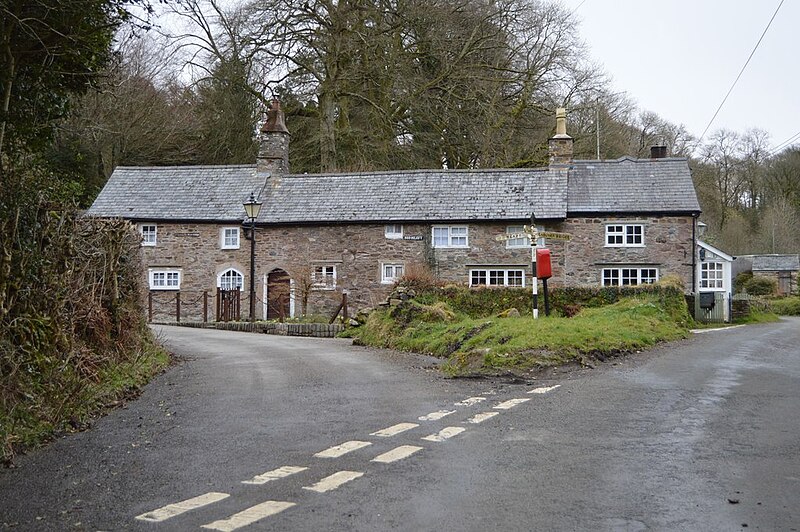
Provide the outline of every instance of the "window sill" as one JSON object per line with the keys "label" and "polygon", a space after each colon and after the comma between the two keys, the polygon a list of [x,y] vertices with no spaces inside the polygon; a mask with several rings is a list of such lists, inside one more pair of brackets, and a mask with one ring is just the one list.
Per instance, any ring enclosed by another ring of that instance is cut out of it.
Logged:
{"label": "window sill", "polygon": [[608,248],[644,248],[647,246],[644,244],[607,244],[603,247]]}
{"label": "window sill", "polygon": [[157,286],[159,287],[150,286],[150,290],[153,291],[180,291],[180,287],[169,287]]}

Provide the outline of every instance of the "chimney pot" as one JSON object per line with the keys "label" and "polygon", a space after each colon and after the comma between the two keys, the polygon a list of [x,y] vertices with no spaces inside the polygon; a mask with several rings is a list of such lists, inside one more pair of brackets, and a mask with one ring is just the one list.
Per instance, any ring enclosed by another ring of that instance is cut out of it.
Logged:
{"label": "chimney pot", "polygon": [[556,134],[548,140],[549,161],[551,165],[562,164],[568,164],[572,162],[573,152],[573,138],[566,133],[566,108],[557,108],[556,113]]}
{"label": "chimney pot", "polygon": [[259,150],[257,160],[257,169],[258,173],[279,174],[286,174],[289,170],[289,162],[288,158],[290,134],[285,124],[284,114],[280,107],[280,101],[273,99],[267,113],[267,119],[260,130],[259,141]]}
{"label": "chimney pot", "polygon": [[285,124],[284,114],[280,107],[280,103],[278,99],[273,99],[267,113],[267,120],[260,131],[265,132],[274,132],[289,133],[289,132]]}

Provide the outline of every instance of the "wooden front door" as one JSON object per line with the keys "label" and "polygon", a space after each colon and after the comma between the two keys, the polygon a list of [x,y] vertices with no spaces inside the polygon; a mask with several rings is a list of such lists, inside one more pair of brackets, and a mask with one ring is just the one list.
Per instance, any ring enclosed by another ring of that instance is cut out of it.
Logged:
{"label": "wooden front door", "polygon": [[267,283],[267,297],[268,301],[267,308],[267,319],[277,319],[282,320],[290,316],[290,277],[288,273],[283,270],[277,269],[269,272]]}

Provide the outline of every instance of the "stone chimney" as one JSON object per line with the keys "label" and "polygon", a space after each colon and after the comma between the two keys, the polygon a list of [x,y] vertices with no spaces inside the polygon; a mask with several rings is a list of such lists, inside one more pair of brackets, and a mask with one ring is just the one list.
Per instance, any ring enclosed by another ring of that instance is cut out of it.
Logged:
{"label": "stone chimney", "polygon": [[285,123],[284,114],[280,107],[280,103],[277,99],[273,99],[267,113],[267,119],[259,132],[259,149],[257,159],[257,169],[258,173],[285,174],[289,172],[289,141],[290,135]]}
{"label": "stone chimney", "polygon": [[659,159],[667,157],[667,146],[662,144],[651,146],[651,159]]}
{"label": "stone chimney", "polygon": [[573,138],[566,133],[566,108],[557,108],[556,113],[556,133],[548,142],[548,147],[549,161],[550,165],[562,165],[571,163],[573,155]]}

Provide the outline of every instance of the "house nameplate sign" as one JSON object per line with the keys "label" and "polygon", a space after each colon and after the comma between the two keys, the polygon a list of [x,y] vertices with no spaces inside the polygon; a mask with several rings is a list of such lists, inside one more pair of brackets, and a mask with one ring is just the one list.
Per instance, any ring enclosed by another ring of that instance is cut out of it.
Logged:
{"label": "house nameplate sign", "polygon": [[412,236],[403,236],[403,240],[419,241],[423,240],[423,237],[419,235],[414,235]]}

